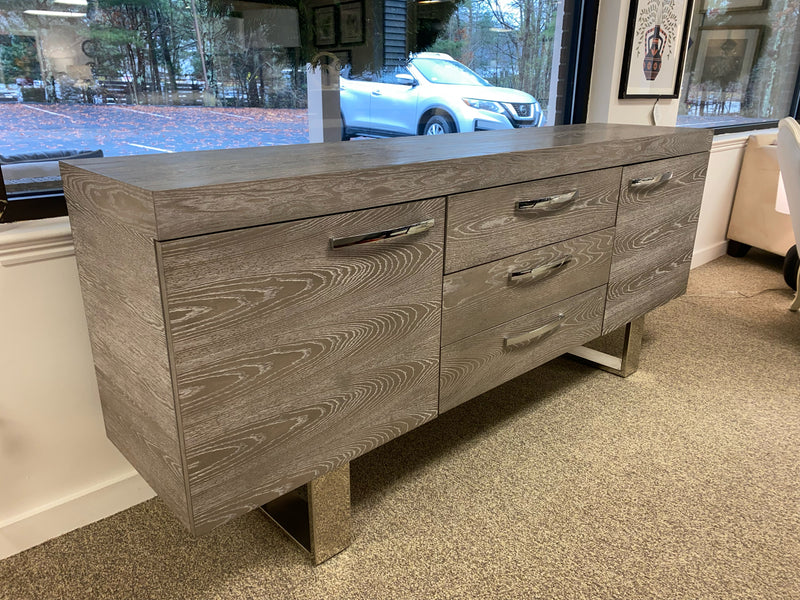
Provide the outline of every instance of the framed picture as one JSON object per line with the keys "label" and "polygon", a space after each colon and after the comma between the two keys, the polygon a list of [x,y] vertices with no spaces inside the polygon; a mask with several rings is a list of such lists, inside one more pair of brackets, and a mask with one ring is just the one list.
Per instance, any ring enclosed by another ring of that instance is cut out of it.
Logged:
{"label": "framed picture", "polygon": [[766,9],[768,0],[701,0],[702,4],[701,12],[718,11],[723,12],[759,10]]}
{"label": "framed picture", "polygon": [[364,40],[363,15],[363,6],[361,2],[350,2],[339,5],[341,44],[362,44]]}
{"label": "framed picture", "polygon": [[620,98],[677,98],[679,93],[693,0],[631,0],[619,95]]}
{"label": "framed picture", "polygon": [[316,47],[336,45],[335,8],[332,4],[331,6],[318,7],[314,9],[314,39]]}
{"label": "framed picture", "polygon": [[700,28],[697,46],[697,52],[692,71],[693,75],[693,82],[705,88],[713,88],[722,93],[736,93],[743,98],[747,90],[754,62],[757,56],[763,28],[756,26],[751,27],[714,27]]}
{"label": "framed picture", "polygon": [[335,58],[339,65],[340,70],[346,67],[351,64],[351,50],[337,50],[330,52]]}

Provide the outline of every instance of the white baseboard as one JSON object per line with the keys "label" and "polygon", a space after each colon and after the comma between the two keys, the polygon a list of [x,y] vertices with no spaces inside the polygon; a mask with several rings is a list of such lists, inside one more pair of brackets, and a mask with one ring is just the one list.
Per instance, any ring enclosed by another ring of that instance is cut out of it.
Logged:
{"label": "white baseboard", "polygon": [[722,256],[726,254],[727,248],[727,240],[725,240],[699,250],[694,251],[692,259],[691,268],[693,269]]}
{"label": "white baseboard", "polygon": [[73,530],[112,515],[153,497],[156,495],[139,474],[128,474],[84,490],[0,523],[0,559],[6,558]]}

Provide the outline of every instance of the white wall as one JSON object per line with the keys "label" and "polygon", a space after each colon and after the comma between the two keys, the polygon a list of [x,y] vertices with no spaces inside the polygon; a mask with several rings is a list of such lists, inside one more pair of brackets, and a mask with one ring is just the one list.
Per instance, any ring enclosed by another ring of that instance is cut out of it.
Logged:
{"label": "white wall", "polygon": [[154,494],[105,436],[70,232],[66,218],[18,224],[0,225],[0,313],[2,320],[0,343],[0,542],[0,559],[46,540],[129,507]]}
{"label": "white wall", "polygon": [[630,0],[603,0],[600,4],[587,118],[588,122],[603,122],[675,126],[679,104],[678,99],[659,99],[655,112],[656,101],[652,99],[618,99],[622,68],[622,63]]}

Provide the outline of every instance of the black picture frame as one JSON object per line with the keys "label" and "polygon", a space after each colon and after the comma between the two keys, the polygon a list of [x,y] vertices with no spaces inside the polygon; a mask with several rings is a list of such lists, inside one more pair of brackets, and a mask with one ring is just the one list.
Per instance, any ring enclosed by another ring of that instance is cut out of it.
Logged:
{"label": "black picture frame", "polygon": [[339,5],[339,23],[340,45],[358,45],[364,43],[364,9],[361,1],[343,3]]}
{"label": "black picture frame", "polygon": [[336,59],[339,63],[341,69],[346,67],[351,64],[352,60],[352,55],[351,51],[347,49],[341,50],[334,50],[330,52]]}
{"label": "black picture frame", "polygon": [[[764,10],[768,7],[768,0],[725,0],[724,6],[724,13]],[[714,5],[720,2],[720,0],[698,0],[702,2],[700,12],[706,13],[710,10],[717,9]],[[719,8],[723,9],[721,5]]]}
{"label": "black picture frame", "polygon": [[336,46],[336,13],[334,4],[328,6],[318,7],[314,9],[314,45],[318,47]]}
{"label": "black picture frame", "polygon": [[728,103],[737,103],[745,107],[751,100],[752,70],[760,55],[764,27],[760,25],[744,25],[740,26],[716,26],[699,28],[697,41],[694,45],[693,60],[690,71],[691,79],[687,85],[685,102],[690,106],[695,105],[703,106],[707,110],[716,106],[724,106]]}
{"label": "black picture frame", "polygon": [[631,0],[623,59],[619,93],[619,99],[640,98],[679,98],[693,5],[693,0],[676,0],[672,3],[661,0]]}

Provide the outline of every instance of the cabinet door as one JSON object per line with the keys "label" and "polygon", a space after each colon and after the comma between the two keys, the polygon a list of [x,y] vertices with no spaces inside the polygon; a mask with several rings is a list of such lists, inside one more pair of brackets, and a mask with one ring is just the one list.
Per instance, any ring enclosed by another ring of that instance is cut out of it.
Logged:
{"label": "cabinet door", "polygon": [[159,246],[172,357],[194,521],[198,534],[283,494],[436,417],[443,252],[444,199],[435,199],[166,242]]}
{"label": "cabinet door", "polygon": [[624,168],[603,332],[607,333],[684,293],[686,289],[703,191],[708,158],[707,152],[677,158],[634,165]]}

